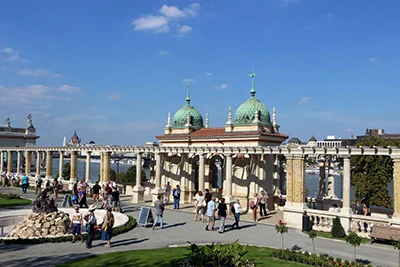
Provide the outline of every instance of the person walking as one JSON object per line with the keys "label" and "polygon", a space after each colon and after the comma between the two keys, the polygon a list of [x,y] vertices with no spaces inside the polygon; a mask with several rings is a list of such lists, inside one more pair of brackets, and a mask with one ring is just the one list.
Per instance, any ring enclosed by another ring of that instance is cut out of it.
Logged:
{"label": "person walking", "polygon": [[54,190],[53,188],[54,198],[57,199],[58,199],[59,183],[57,179],[58,178],[54,179],[53,184]]}
{"label": "person walking", "polygon": [[93,237],[95,233],[96,218],[94,212],[95,211],[97,206],[94,204],[90,206],[88,212],[85,216],[84,218],[86,222],[86,231],[88,234],[86,241],[86,248],[90,249],[92,246]]}
{"label": "person walking", "polygon": [[93,198],[94,202],[97,206],[98,203],[101,189],[101,186],[100,186],[98,181],[96,181],[95,184],[92,189],[93,191]]}
{"label": "person walking", "polygon": [[115,221],[114,216],[112,213],[112,209],[113,208],[109,207],[103,219],[102,232],[101,236],[101,240],[103,240],[107,241],[105,247],[111,247],[111,245],[110,241],[112,237],[112,230]]}
{"label": "person walking", "polygon": [[112,205],[113,211],[114,211],[118,212],[119,210],[118,206],[119,200],[119,196],[120,196],[119,192],[115,186],[112,190],[111,196],[112,198]]}
{"label": "person walking", "polygon": [[22,177],[22,181],[21,185],[23,193],[26,193],[27,191],[27,189],[29,185],[29,180],[26,174],[24,172],[24,175]]}
{"label": "person walking", "polygon": [[257,197],[257,193],[255,193],[253,194],[253,198],[250,202],[250,205],[249,205],[252,211],[252,215],[254,223],[255,222],[257,222],[257,207],[259,202],[259,198]]}
{"label": "person walking", "polygon": [[79,194],[79,204],[80,208],[84,207],[89,208],[87,204],[87,201],[86,190],[82,189],[83,188],[78,188]]}
{"label": "person walking", "polygon": [[211,225],[211,230],[214,231],[215,221],[215,214],[216,210],[215,197],[211,197],[213,198],[208,202],[207,207],[207,218],[208,216],[207,224],[205,228],[206,231],[210,230],[209,229],[210,223]]}
{"label": "person walking", "polygon": [[178,184],[175,189],[174,187],[173,193],[174,201],[174,209],[179,209],[179,205],[180,197],[181,190]]}
{"label": "person walking", "polygon": [[83,217],[81,213],[79,211],[79,207],[76,206],[75,208],[75,212],[73,215],[73,217],[70,224],[70,228],[72,228],[72,242],[70,243],[75,243],[75,236],[79,234],[81,238],[81,241],[83,244],[84,240],[83,236],[81,232],[81,227],[83,224]]}
{"label": "person walking", "polygon": [[165,187],[166,203],[166,204],[170,204],[171,187],[170,182],[169,181],[168,183],[167,181],[167,185]]}
{"label": "person walking", "polygon": [[207,205],[210,200],[211,202],[212,196],[212,195],[209,191],[209,189],[205,189],[205,200]]}
{"label": "person walking", "polygon": [[36,188],[36,194],[40,194],[41,192],[41,188],[43,180],[42,179],[40,176],[37,176],[35,180]]}
{"label": "person walking", "polygon": [[260,218],[264,216],[267,216],[267,212],[266,205],[268,198],[268,197],[265,193],[263,189],[260,193],[260,195],[261,195],[259,200],[260,212]]}
{"label": "person walking", "polygon": [[236,200],[236,201],[233,205],[231,209],[232,213],[234,214],[235,222],[232,226],[232,229],[236,228],[239,229],[240,213],[241,208],[242,208],[239,202],[239,200]]}
{"label": "person walking", "polygon": [[156,210],[156,217],[154,221],[152,229],[154,230],[159,220],[160,223],[160,229],[164,228],[163,227],[163,213],[165,208],[164,205],[163,201],[160,199],[162,198],[161,195],[158,195],[157,199],[154,203],[154,206]]}
{"label": "person walking", "polygon": [[205,222],[204,221],[205,205],[205,198],[202,191],[200,191],[196,194],[195,209],[196,207],[194,221],[197,221],[198,215],[200,211],[201,214],[201,221]]}
{"label": "person walking", "polygon": [[220,203],[218,205],[218,209],[217,207],[218,212],[218,216],[221,221],[221,224],[218,231],[219,233],[223,233],[225,230],[225,223],[227,216],[228,218],[227,211],[227,206],[225,202],[225,198],[222,198]]}
{"label": "person walking", "polygon": [[75,181],[73,185],[72,192],[71,191],[72,195],[72,200],[74,204],[79,204],[79,194],[78,185],[78,181]]}

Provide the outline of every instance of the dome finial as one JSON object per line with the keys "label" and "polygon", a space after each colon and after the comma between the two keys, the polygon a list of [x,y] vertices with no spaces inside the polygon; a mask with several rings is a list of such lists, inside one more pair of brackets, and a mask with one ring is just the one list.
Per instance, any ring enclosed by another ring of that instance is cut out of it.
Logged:
{"label": "dome finial", "polygon": [[254,69],[253,72],[248,75],[251,77],[252,77],[252,87],[250,92],[252,97],[254,97],[256,92],[255,89],[255,84],[254,77],[257,75],[254,73]]}
{"label": "dome finial", "polygon": [[187,90],[187,95],[186,99],[187,105],[190,105],[190,100],[191,102],[190,95],[190,83],[188,83],[187,86],[188,87]]}
{"label": "dome finial", "polygon": [[206,123],[205,128],[209,128],[209,115],[210,114],[206,113]]}

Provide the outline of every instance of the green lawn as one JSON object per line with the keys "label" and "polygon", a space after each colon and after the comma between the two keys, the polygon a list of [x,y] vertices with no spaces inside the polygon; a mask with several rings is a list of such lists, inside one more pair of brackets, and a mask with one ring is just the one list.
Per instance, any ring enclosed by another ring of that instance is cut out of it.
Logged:
{"label": "green lawn", "polygon": [[[332,236],[330,232],[323,232],[315,231],[318,237],[316,238],[321,237],[328,238],[332,239],[341,240],[345,242],[345,238],[341,238],[333,237]],[[361,243],[363,244],[370,243],[370,239],[364,238],[363,237]],[[304,232],[303,233],[308,235],[308,233]]]}
{"label": "green lawn", "polygon": [[[92,256],[82,259],[72,261],[62,264],[56,266],[59,267],[85,267],[108,266],[136,266],[145,267],[162,266],[166,267],[170,266],[173,267],[177,266],[180,259],[184,258],[184,256],[190,252],[190,247],[179,247],[177,248],[169,248],[150,250],[137,250],[121,252],[108,253],[100,255]],[[261,266],[276,267],[303,267],[309,265],[300,264],[292,262],[288,262],[274,259],[271,257],[273,249],[256,247],[248,247],[248,252],[245,256],[245,258],[253,262],[257,267]],[[110,250],[112,252],[112,246]]]}
{"label": "green lawn", "polygon": [[33,203],[28,199],[8,199],[0,198],[0,208],[14,206],[25,205]]}

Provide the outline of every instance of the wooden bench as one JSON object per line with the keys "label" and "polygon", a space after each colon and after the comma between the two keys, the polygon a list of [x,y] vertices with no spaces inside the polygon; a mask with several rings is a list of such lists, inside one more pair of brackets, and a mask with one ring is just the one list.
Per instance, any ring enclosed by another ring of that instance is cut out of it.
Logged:
{"label": "wooden bench", "polygon": [[386,226],[374,225],[372,231],[370,235],[371,239],[371,245],[374,241],[379,240],[390,240],[392,239],[398,241],[396,240],[400,240],[400,227],[394,227]]}

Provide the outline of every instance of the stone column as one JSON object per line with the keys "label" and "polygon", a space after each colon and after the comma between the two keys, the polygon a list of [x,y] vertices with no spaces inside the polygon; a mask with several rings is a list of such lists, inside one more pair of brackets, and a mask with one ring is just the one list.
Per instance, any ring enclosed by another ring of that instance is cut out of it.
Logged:
{"label": "stone column", "polygon": [[198,186],[198,190],[204,192],[205,173],[205,163],[204,154],[200,153],[202,154],[199,154],[199,162],[198,177],[198,181],[199,185]]}
{"label": "stone column", "polygon": [[91,161],[90,163],[91,152],[89,151],[87,151],[86,160],[86,165],[85,178],[88,183],[90,180],[90,175]]}
{"label": "stone column", "polygon": [[164,193],[161,187],[160,188],[161,182],[161,156],[159,152],[155,153],[156,168],[155,179],[155,187],[152,192],[152,196],[153,204],[154,206],[154,202],[157,200],[158,196],[158,195],[162,195]]}
{"label": "stone column", "polygon": [[319,195],[321,199],[326,193],[326,180],[325,163],[325,155],[324,155],[320,157],[319,162]]}
{"label": "stone column", "polygon": [[343,157],[343,184],[342,188],[343,188],[342,192],[342,196],[343,204],[341,210],[342,213],[349,214],[351,213],[350,200],[351,180],[350,158],[350,157],[351,156],[345,156],[347,157]]}
{"label": "stone column", "polygon": [[40,151],[36,151],[36,177],[39,177],[40,175]]}
{"label": "stone column", "polygon": [[394,202],[394,209],[393,220],[397,221],[396,222],[396,226],[400,224],[400,156],[396,157],[392,157],[393,163],[393,172]]}
{"label": "stone column", "polygon": [[70,164],[70,182],[73,183],[77,180],[77,151],[71,151]]}
{"label": "stone column", "polygon": [[59,172],[58,176],[59,180],[64,180],[63,174],[64,162],[63,164],[64,158],[64,151],[59,151]]}
{"label": "stone column", "polygon": [[104,164],[103,173],[103,177],[104,181],[102,182],[106,183],[110,182],[110,160],[111,152],[105,152],[103,155],[103,166]]}
{"label": "stone column", "polygon": [[286,203],[285,207],[292,207],[298,209],[302,209],[306,207],[305,199],[306,195],[305,188],[306,190],[305,183],[305,165],[304,156],[300,155],[294,155],[290,154],[286,156],[287,160],[287,186]]}
{"label": "stone column", "polygon": [[226,186],[225,193],[225,199],[226,203],[230,203],[234,201],[232,194],[232,155],[230,154],[226,154],[225,156],[226,164],[225,169],[226,167],[225,173],[225,177],[226,181],[225,186]]}
{"label": "stone column", "polygon": [[334,198],[336,198],[335,191],[335,187],[334,170],[334,165],[332,155],[329,155],[328,160],[328,196]]}
{"label": "stone column", "polygon": [[100,184],[104,184],[104,152],[100,152],[100,175],[99,173],[100,179],[99,177],[100,181]]}
{"label": "stone column", "polygon": [[280,173],[280,155],[274,155],[274,165],[273,176],[275,188],[274,191],[274,196],[276,196],[280,197],[282,193],[281,190]]}
{"label": "stone column", "polygon": [[46,151],[46,177],[44,178],[48,179],[52,179],[52,173],[53,169],[52,171],[53,166],[52,161],[52,152],[50,151]]}
{"label": "stone column", "polygon": [[133,194],[132,203],[136,204],[144,202],[144,194],[145,190],[142,186],[141,184],[142,168],[142,154],[140,151],[138,154],[137,152],[136,167],[136,180],[134,188],[132,190]]}
{"label": "stone column", "polygon": [[0,169],[1,174],[4,170],[4,152],[2,151],[1,150],[0,155],[1,161],[0,166],[1,164]]}
{"label": "stone column", "polygon": [[29,151],[25,151],[25,172],[28,177],[32,176],[31,175],[31,171],[32,159],[31,152]]}
{"label": "stone column", "polygon": [[13,172],[13,151],[8,151],[7,154],[7,173],[10,174]]}
{"label": "stone column", "polygon": [[21,152],[19,151],[17,151],[17,165],[16,176],[19,176],[20,175],[21,163]]}

